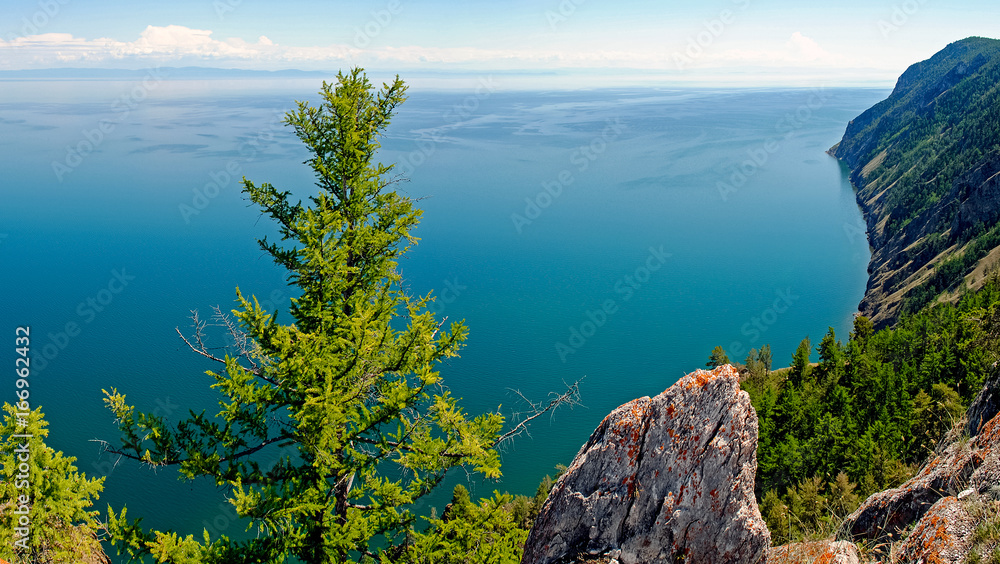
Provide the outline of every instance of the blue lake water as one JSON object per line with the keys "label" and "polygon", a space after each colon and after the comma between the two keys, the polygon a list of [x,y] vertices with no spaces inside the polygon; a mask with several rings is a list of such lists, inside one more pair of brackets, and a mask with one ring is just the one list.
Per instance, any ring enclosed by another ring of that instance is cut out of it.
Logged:
{"label": "blue lake water", "polygon": [[[864,289],[869,251],[853,193],[840,164],[824,151],[839,140],[849,120],[888,94],[876,89],[503,91],[480,87],[445,91],[411,90],[383,142],[382,161],[398,163],[408,180],[397,185],[424,209],[419,244],[400,264],[407,283],[417,293],[435,292],[439,314],[466,321],[471,333],[463,355],[442,368],[447,384],[470,412],[523,409],[512,389],[538,400],[581,377],[582,407],[560,411],[505,448],[503,482],[477,485],[478,495],[497,489],[528,494],[557,463],[567,463],[609,410],[636,397],[656,394],[706,361],[713,346],[723,345],[737,361],[751,348],[771,343],[776,365],[787,365],[798,342],[808,334],[816,344],[830,325],[844,338]],[[239,194],[239,175],[308,197],[313,189],[302,146],[278,120],[295,99],[316,99],[316,81],[146,81],[4,82],[0,96],[0,286],[3,290],[0,331],[11,336],[0,358],[13,359],[15,326],[30,324],[36,357],[30,397],[48,415],[51,446],[77,457],[81,471],[108,477],[99,507],[129,505],[129,514],[185,533],[238,532],[219,505],[223,495],[209,484],[178,482],[174,470],[151,470],[108,458],[91,439],[115,437],[111,414],[103,408],[101,389],[117,388],[140,408],[175,418],[216,401],[204,371],[213,368],[185,348],[173,328],[187,329],[189,309],[232,308],[235,286],[283,309],[292,295],[281,272],[258,250],[254,239],[274,230]],[[0,397],[13,401],[13,378]]]}

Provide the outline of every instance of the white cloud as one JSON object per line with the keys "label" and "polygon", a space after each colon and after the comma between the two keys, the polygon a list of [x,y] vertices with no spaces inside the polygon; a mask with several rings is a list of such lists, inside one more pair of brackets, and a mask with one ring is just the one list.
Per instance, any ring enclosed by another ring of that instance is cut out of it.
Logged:
{"label": "white cloud", "polygon": [[[147,27],[135,41],[125,42],[109,38],[85,39],[61,32],[23,37],[0,43],[0,68],[15,69],[63,66],[100,66],[201,65],[264,69],[296,68],[329,69],[351,65],[373,68],[411,69],[540,70],[563,69],[631,69],[672,73],[679,70],[673,59],[676,54],[639,44],[617,49],[582,48],[569,44],[546,48],[497,48],[404,46],[364,49],[346,43],[323,46],[287,46],[276,43],[262,34],[254,42],[238,38],[215,39],[212,31],[176,25]],[[829,53],[815,41],[798,31],[785,41],[775,40],[753,47],[728,48],[722,43],[709,46],[693,59],[679,78],[687,79],[700,70],[735,68],[751,73],[755,69],[779,69],[783,67],[808,67],[816,70],[854,67],[846,57]]]}
{"label": "white cloud", "polygon": [[68,34],[47,34],[18,38],[9,42],[0,42],[0,49],[7,51],[0,59],[6,61],[8,68],[16,68],[17,62],[29,62],[35,67],[70,61],[93,62],[130,60],[139,62],[160,64],[193,59],[216,62],[251,63],[267,66],[286,66],[298,64],[343,63],[419,66],[428,64],[506,68],[602,68],[620,66],[639,68],[657,68],[663,62],[646,52],[518,49],[490,49],[466,47],[438,47],[410,46],[364,49],[345,44],[301,47],[279,45],[262,35],[254,43],[237,38],[221,40],[212,37],[212,31],[171,25],[164,27],[148,26],[135,41],[125,42],[104,38],[91,40],[78,38]]}
{"label": "white cloud", "polygon": [[241,48],[227,43],[218,41],[211,38],[212,32],[208,30],[191,29],[183,26],[171,25],[165,27],[149,26],[144,30],[136,42],[117,44],[114,52],[115,56],[142,55],[190,55],[207,57],[228,56],[238,56],[250,54],[245,47]]}
{"label": "white cloud", "polygon": [[16,38],[9,41],[0,41],[0,48],[4,51],[2,59],[7,61],[7,68],[16,68],[18,63],[29,63],[33,66],[42,66],[70,62],[102,62],[128,59],[161,63],[165,61],[189,59],[218,60],[248,60],[274,58],[281,59],[280,52],[268,38],[261,36],[255,44],[239,39],[219,40],[212,38],[212,32],[175,25],[161,26],[148,26],[136,41],[124,42],[108,38],[84,39],[63,33],[52,33]]}
{"label": "white cloud", "polygon": [[824,49],[814,40],[805,36],[801,32],[795,31],[786,44],[786,48],[793,59],[804,62],[822,62],[835,63],[839,59]]}
{"label": "white cloud", "polygon": [[830,53],[815,41],[799,32],[795,32],[782,44],[758,45],[754,48],[722,49],[707,52],[702,56],[691,61],[691,68],[756,67],[768,68],[809,66],[816,69],[829,68],[852,68],[860,65],[843,55]]}

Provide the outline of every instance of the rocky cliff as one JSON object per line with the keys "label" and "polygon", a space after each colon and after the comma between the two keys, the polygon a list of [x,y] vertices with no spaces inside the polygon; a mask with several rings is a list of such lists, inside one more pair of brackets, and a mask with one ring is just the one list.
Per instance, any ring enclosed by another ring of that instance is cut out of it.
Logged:
{"label": "rocky cliff", "polygon": [[754,496],[758,423],[747,394],[740,389],[738,372],[729,365],[710,371],[699,370],[689,374],[658,396],[640,398],[617,408],[603,420],[552,489],[527,539],[522,564],[766,563],[772,564],[859,563],[863,557],[854,542],[863,542],[877,557],[900,563],[965,562],[968,555],[1000,547],[976,545],[977,527],[987,519],[1000,521],[1000,376],[990,379],[970,407],[968,423],[942,444],[937,455],[913,478],[901,486],[869,497],[842,525],[839,541],[834,539],[772,547]]}
{"label": "rocky cliff", "polygon": [[747,394],[740,390],[737,370],[727,365],[710,372],[701,370],[689,374],[660,395],[640,398],[619,407],[604,419],[551,491],[525,545],[523,564],[544,564],[597,561],[631,564],[661,562],[763,563],[771,537],[760,515],[753,492],[756,467],[757,419]]}
{"label": "rocky cliff", "polygon": [[1000,260],[1000,230],[996,229],[1000,208],[1000,94],[1000,40],[971,38],[951,44],[928,60],[913,65],[902,74],[889,97],[851,121],[841,142],[830,151],[850,167],[859,205],[865,215],[872,252],[867,290],[859,309],[879,327],[893,323],[903,311],[916,309],[936,298],[948,297],[964,283],[977,288]]}

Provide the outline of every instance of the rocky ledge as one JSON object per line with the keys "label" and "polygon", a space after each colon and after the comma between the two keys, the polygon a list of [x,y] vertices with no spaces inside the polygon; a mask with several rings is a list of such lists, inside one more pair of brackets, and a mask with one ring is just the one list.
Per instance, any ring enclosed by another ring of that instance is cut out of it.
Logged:
{"label": "rocky ledge", "polygon": [[639,398],[617,408],[604,419],[553,488],[527,540],[522,564],[542,564],[603,561],[630,564],[677,561],[727,563],[754,563],[765,561],[771,538],[754,499],[758,421],[747,394],[740,389],[737,370],[727,364],[712,371],[699,370],[689,374],[658,396]]}
{"label": "rocky ledge", "polygon": [[968,508],[976,504],[991,503],[1000,495],[1000,406],[996,399],[1000,394],[1000,378],[995,377],[987,382],[968,410],[968,422],[960,434],[943,443],[939,450],[917,474],[899,487],[874,494],[846,519],[841,529],[840,538],[886,546],[902,538],[895,562],[963,562],[969,550],[976,523]]}
{"label": "rocky ledge", "polygon": [[980,508],[987,505],[1000,513],[1000,376],[991,378],[970,407],[968,424],[940,447],[938,454],[913,478],[901,486],[870,496],[843,524],[839,538],[770,548],[770,537],[754,497],[758,424],[756,415],[733,367],[724,365],[712,371],[696,370],[654,398],[642,397],[619,407],[604,419],[552,489],[526,541],[522,564],[644,564],[681,562],[723,564],[747,563],[794,564],[829,563],[852,564],[861,561],[856,542],[864,542],[867,547],[892,547],[891,563],[965,562],[970,553]]}

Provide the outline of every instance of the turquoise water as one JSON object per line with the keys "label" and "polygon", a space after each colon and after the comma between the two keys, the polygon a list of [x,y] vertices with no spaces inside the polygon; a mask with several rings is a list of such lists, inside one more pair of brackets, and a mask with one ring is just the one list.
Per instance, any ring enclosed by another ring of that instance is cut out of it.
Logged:
{"label": "turquoise water", "polygon": [[[538,400],[580,378],[583,405],[542,420],[504,450],[504,481],[475,486],[480,495],[496,489],[528,494],[557,463],[567,463],[609,410],[636,397],[658,393],[705,361],[716,344],[741,361],[748,349],[771,343],[776,365],[787,364],[797,343],[808,334],[816,344],[830,325],[844,338],[864,289],[869,252],[852,189],[839,163],[823,152],[839,140],[848,121],[888,94],[883,90],[627,90],[509,92],[476,90],[412,91],[384,139],[383,161],[399,163],[409,180],[397,185],[425,210],[417,234],[422,241],[400,265],[414,292],[436,291],[439,314],[466,321],[471,331],[466,350],[442,370],[449,387],[471,413],[501,407],[508,414],[523,409],[512,389]],[[282,308],[292,295],[279,272],[257,248],[253,240],[274,230],[240,195],[235,177],[243,175],[307,197],[313,189],[300,144],[276,119],[296,99],[313,99],[319,85],[311,81],[93,82],[6,82],[0,102],[0,158],[3,203],[0,213],[0,285],[4,292],[0,331],[12,336],[2,358],[13,358],[15,326],[30,324],[36,356],[31,398],[50,420],[50,444],[78,458],[81,470],[108,478],[100,506],[129,504],[129,514],[184,532],[237,532],[211,484],[178,482],[173,470],[150,470],[108,458],[91,439],[115,437],[111,415],[102,406],[101,388],[117,387],[141,408],[175,418],[215,402],[204,371],[212,367],[183,347],[173,328],[186,328],[189,309],[231,308],[236,286]],[[13,380],[2,397],[13,400]]]}

